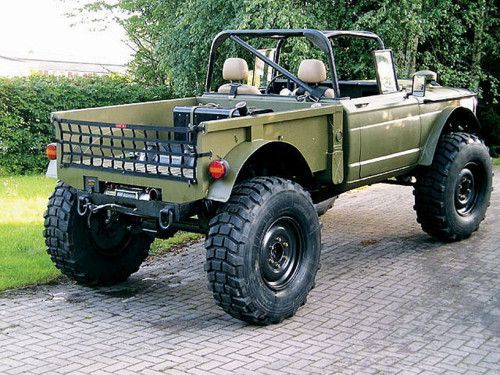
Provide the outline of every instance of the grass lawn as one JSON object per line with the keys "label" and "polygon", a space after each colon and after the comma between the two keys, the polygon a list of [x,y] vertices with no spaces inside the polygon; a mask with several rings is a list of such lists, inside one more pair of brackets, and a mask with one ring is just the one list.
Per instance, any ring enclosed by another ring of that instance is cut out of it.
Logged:
{"label": "grass lawn", "polygon": [[493,158],[493,164],[496,165],[500,165],[500,158]]}
{"label": "grass lawn", "polygon": [[[40,283],[46,283],[57,279],[61,274],[53,265],[46,251],[42,233],[43,229],[43,213],[46,207],[48,197],[54,188],[55,180],[40,176],[17,176],[13,177],[0,177],[0,291],[17,287]],[[157,255],[168,251],[172,248],[200,238],[201,236],[187,233],[180,233],[168,240],[155,240],[151,250],[151,255]]]}
{"label": "grass lawn", "polygon": [[18,176],[14,177],[0,177],[0,205],[1,209],[0,222],[0,290],[32,284],[52,281],[60,275],[59,271],[53,266],[45,250],[44,240],[42,235],[43,225],[43,213],[47,203],[47,199],[54,187],[55,180],[40,176]]}

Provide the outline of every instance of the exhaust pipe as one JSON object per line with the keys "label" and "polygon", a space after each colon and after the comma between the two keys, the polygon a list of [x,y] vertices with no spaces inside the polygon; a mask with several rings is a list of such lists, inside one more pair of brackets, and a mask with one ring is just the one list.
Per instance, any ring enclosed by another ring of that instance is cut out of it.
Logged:
{"label": "exhaust pipe", "polygon": [[154,188],[150,188],[148,192],[149,198],[151,201],[155,201],[159,200],[160,196],[160,192],[156,189]]}

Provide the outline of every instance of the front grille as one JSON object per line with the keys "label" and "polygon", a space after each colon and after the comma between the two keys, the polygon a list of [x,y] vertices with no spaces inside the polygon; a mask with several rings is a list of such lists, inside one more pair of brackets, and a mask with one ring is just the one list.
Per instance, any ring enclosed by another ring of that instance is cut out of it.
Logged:
{"label": "front grille", "polygon": [[150,176],[196,183],[196,167],[198,157],[203,156],[198,154],[196,148],[197,129],[188,127],[175,127],[108,123],[61,119],[55,119],[60,133],[61,168],[75,167],[129,174],[140,176]]}

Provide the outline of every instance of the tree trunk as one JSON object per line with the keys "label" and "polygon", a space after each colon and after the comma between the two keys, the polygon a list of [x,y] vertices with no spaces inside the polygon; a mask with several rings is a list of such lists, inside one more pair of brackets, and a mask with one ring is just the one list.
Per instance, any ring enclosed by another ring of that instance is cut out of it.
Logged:
{"label": "tree trunk", "polygon": [[479,0],[477,18],[475,23],[476,27],[474,29],[474,47],[472,59],[472,80],[471,84],[474,91],[478,91],[481,78],[481,61],[483,53],[484,33],[484,22],[486,15],[486,0]]}
{"label": "tree trunk", "polygon": [[419,42],[419,36],[417,35],[413,35],[409,37],[409,40],[407,44],[406,53],[406,77],[411,77],[411,76],[415,71],[416,73],[416,63],[417,53]]}
{"label": "tree trunk", "polygon": [[407,41],[406,45],[405,68],[406,77],[410,77],[416,70],[416,65],[418,48],[422,31],[421,21],[424,17],[423,12],[423,4],[422,0],[415,0],[410,2],[409,6],[412,11],[410,13],[412,19],[408,20],[408,24],[411,25],[408,29]]}

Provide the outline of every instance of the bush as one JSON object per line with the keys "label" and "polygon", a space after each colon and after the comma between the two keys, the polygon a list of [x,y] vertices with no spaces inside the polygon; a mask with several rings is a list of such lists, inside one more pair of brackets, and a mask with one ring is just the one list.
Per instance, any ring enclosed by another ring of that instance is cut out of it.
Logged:
{"label": "bush", "polygon": [[46,144],[54,139],[54,129],[49,120],[50,113],[54,111],[75,109],[156,100],[172,98],[171,90],[166,86],[145,86],[131,82],[129,78],[121,75],[100,76],[74,78],[33,75],[29,77],[9,78],[0,78],[0,169],[1,173],[20,174],[39,173],[45,169],[47,162],[44,152]]}
{"label": "bush", "polygon": [[493,157],[500,157],[500,105],[497,103],[490,105],[480,105],[478,108],[478,117],[482,127],[482,131],[487,144],[490,148]]}

